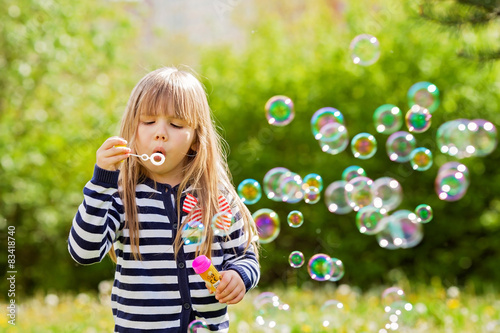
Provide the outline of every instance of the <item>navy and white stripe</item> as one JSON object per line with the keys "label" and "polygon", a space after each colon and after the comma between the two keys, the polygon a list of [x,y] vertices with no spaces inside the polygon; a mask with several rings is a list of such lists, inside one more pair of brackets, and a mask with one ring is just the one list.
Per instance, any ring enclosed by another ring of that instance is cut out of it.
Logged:
{"label": "navy and white stripe", "polygon": [[[92,180],[85,185],[84,192],[84,200],[74,218],[68,241],[69,251],[74,260],[81,264],[90,264],[99,262],[104,258],[114,242],[117,261],[114,285],[112,291],[112,309],[115,321],[115,332],[186,332],[188,324],[196,318],[202,318],[208,323],[211,331],[218,332],[227,332],[229,325],[227,305],[221,304],[208,291],[203,280],[192,270],[192,262],[195,257],[196,245],[183,245],[175,259],[172,245],[177,232],[177,210],[174,205],[178,188],[148,180],[136,187],[136,200],[138,207],[140,226],[139,232],[141,260],[133,260],[128,230],[124,228],[124,208],[117,189],[118,172],[105,171],[96,166]],[[214,237],[212,245],[212,262],[218,270],[236,270],[244,282],[247,291],[256,286],[260,276],[259,264],[251,246],[245,253],[247,237],[243,232],[243,223],[241,215],[233,198],[226,197],[236,222],[231,226],[229,237]],[[181,216],[183,221],[188,214],[182,211]],[[182,206],[187,193],[183,193],[181,201]]]}

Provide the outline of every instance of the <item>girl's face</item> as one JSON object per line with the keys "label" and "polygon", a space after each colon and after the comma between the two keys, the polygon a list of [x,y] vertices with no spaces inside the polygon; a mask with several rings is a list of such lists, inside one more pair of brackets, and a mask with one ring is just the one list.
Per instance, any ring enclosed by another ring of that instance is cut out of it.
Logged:
{"label": "girl's face", "polygon": [[139,123],[137,131],[136,153],[140,155],[145,154],[150,155],[154,153],[162,153],[165,157],[164,164],[156,166],[149,160],[142,163],[148,171],[148,177],[158,182],[167,184],[174,186],[180,183],[182,179],[182,171],[186,156],[191,147],[195,150],[193,145],[195,136],[195,132],[193,128],[189,127],[186,121],[174,117],[173,111],[165,115],[140,115]]}

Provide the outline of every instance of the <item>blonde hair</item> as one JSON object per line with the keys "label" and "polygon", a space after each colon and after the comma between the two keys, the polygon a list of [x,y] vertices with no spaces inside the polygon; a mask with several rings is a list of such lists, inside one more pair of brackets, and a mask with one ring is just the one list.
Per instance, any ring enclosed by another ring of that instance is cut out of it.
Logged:
{"label": "blonde hair", "polygon": [[[198,200],[198,204],[202,211],[202,222],[204,226],[205,240],[198,247],[197,254],[204,254],[210,257],[213,234],[211,226],[211,217],[219,212],[218,198],[221,194],[220,187],[224,188],[235,201],[244,220],[244,231],[247,237],[246,250],[251,245],[258,256],[258,248],[254,241],[257,231],[252,217],[249,211],[239,198],[232,183],[225,153],[222,148],[223,140],[217,132],[214,124],[205,89],[199,80],[190,72],[171,67],[164,67],[156,70],[148,74],[140,80],[131,93],[121,124],[120,136],[127,140],[129,147],[135,150],[137,129],[140,115],[149,115],[166,114],[169,110],[173,110],[176,118],[184,119],[195,132],[194,145],[196,149],[196,154],[188,154],[184,160],[183,177],[178,189],[176,201],[179,230],[184,226],[180,222],[180,200],[183,192],[188,186]],[[119,183],[120,187],[120,196],[123,202],[125,214],[125,226],[129,231],[130,242],[133,256],[136,260],[141,258],[139,247],[139,224],[135,193],[137,184],[146,177],[146,171],[140,159],[130,158],[124,161],[120,169]],[[181,233],[178,231],[174,244],[174,252],[176,256],[182,244]],[[111,259],[116,260],[113,247],[110,252]],[[186,217],[184,224],[188,221]]]}

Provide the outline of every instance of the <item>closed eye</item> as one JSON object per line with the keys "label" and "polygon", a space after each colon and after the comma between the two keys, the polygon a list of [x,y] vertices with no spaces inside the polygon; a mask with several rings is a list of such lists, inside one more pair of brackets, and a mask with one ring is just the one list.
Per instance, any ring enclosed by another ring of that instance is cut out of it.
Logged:
{"label": "closed eye", "polygon": [[171,123],[171,127],[172,125],[173,127],[178,129],[182,129],[184,127],[182,125],[178,125],[173,123]]}

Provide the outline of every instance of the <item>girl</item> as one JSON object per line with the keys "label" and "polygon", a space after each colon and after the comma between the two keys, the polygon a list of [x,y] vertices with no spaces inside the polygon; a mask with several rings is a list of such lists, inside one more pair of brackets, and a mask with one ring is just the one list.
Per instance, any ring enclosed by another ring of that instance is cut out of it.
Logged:
{"label": "girl", "polygon": [[[117,264],[111,298],[116,332],[187,332],[188,324],[198,318],[205,320],[210,331],[227,332],[229,327],[227,304],[235,304],[241,301],[246,292],[257,285],[260,275],[255,224],[247,208],[240,200],[231,183],[227,166],[221,147],[221,140],[214,127],[205,91],[200,82],[190,73],[173,68],[161,68],[146,75],[132,91],[122,122],[120,136],[108,138],[97,151],[94,175],[84,188],[84,200],[74,218],[68,241],[69,251],[74,260],[81,264],[100,262],[108,252]],[[209,292],[205,284],[192,268],[193,259],[201,254],[211,257],[213,264],[221,273],[221,280],[214,295]],[[231,214],[235,218],[226,235],[215,233],[211,226],[212,217],[221,212]],[[184,239],[182,231],[197,225],[202,242]],[[154,154],[155,158],[144,161],[133,154]]]}

